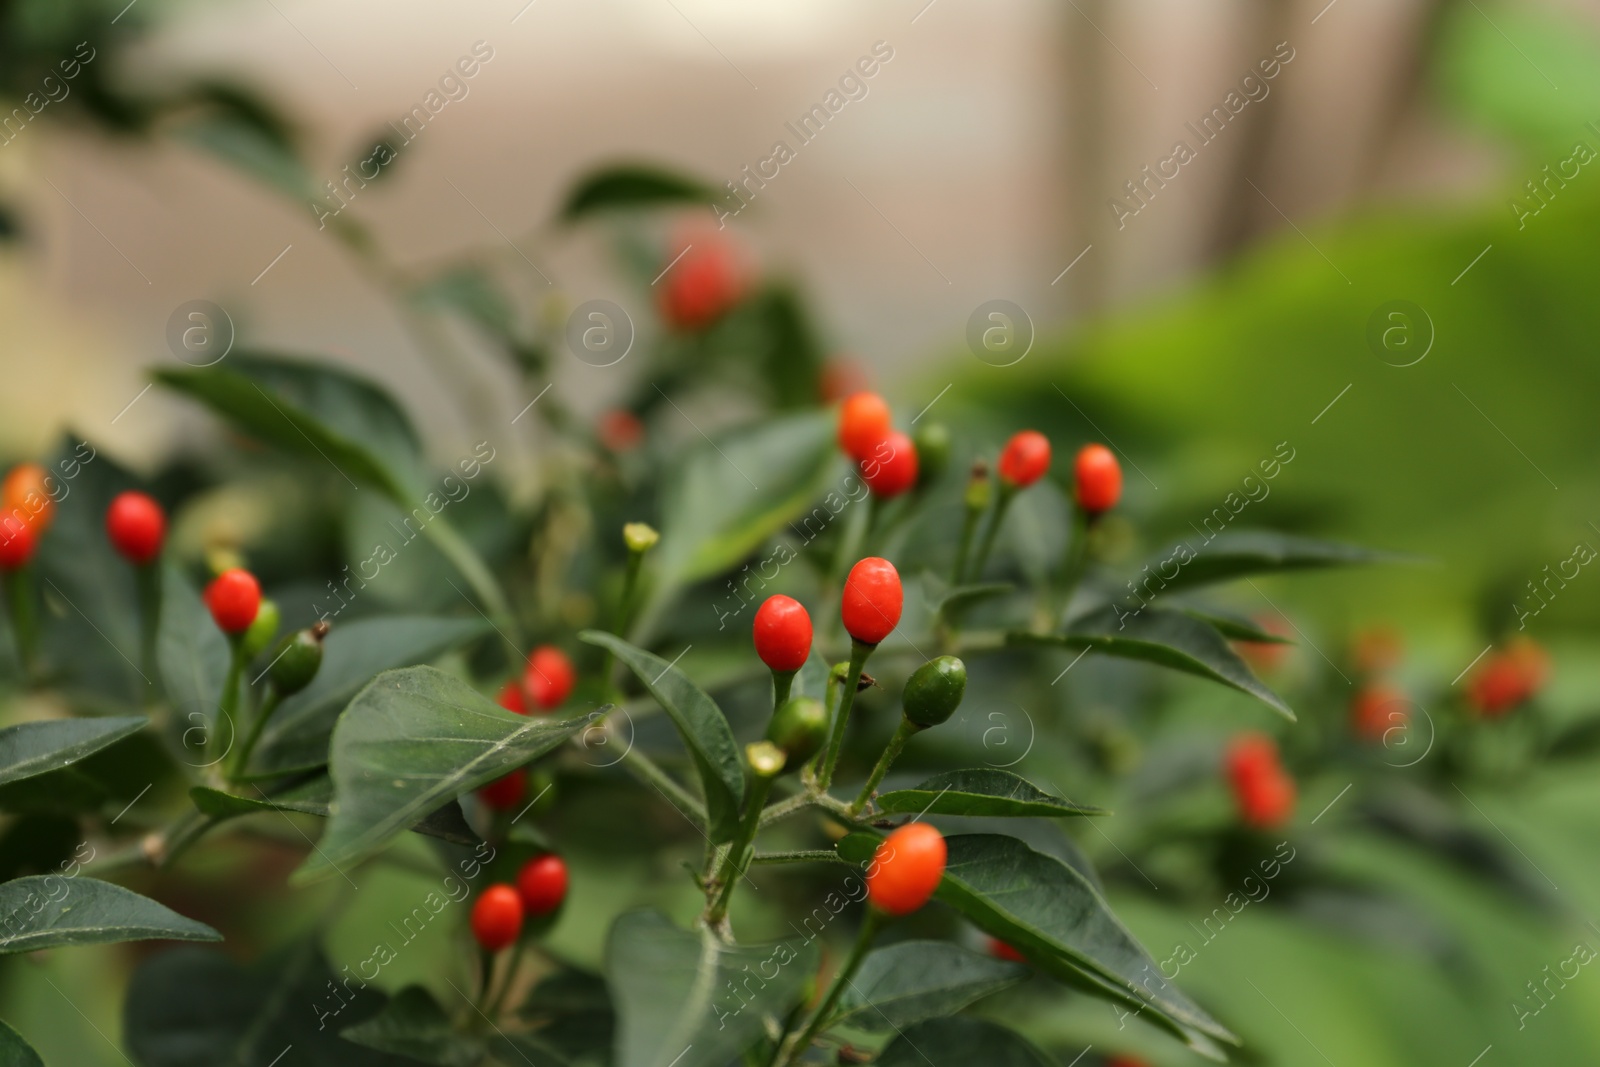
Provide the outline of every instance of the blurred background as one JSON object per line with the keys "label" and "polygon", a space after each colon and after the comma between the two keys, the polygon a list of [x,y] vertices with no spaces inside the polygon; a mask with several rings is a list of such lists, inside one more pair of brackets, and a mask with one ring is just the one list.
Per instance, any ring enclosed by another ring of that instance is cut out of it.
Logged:
{"label": "blurred background", "polygon": [[[483,419],[509,420],[536,397],[476,333],[452,326],[450,360],[427,347],[391,297],[470,253],[552,323],[586,300],[640,301],[616,276],[605,236],[551,224],[573,179],[605,162],[648,161],[729,189],[723,232],[762,275],[789,279],[805,297],[836,367],[881,389],[899,409],[1003,428],[1092,426],[1129,460],[1128,499],[1151,519],[1144,550],[1200,521],[1275,449],[1295,456],[1249,519],[1412,554],[1412,565],[1271,582],[1236,595],[1238,611],[1293,619],[1296,670],[1319,671],[1364,627],[1403,633],[1408,676],[1447,695],[1482,653],[1515,632],[1550,650],[1550,705],[1569,717],[1595,709],[1600,580],[1587,572],[1536,601],[1533,584],[1583,546],[1598,545],[1600,306],[1600,6],[1588,0],[1327,0],[807,3],[659,0],[346,3],[0,1],[0,336],[0,455],[34,458],[68,429],[146,472],[215,433],[197,409],[147,386],[150,367],[180,365],[170,338],[175,311],[201,299],[223,309],[240,346],[318,354],[380,379],[408,407],[438,460],[464,453]],[[1497,918],[1495,901],[1442,882],[1401,850],[1361,857],[1418,890],[1433,917],[1480,932],[1472,951],[1505,964],[1467,979],[1426,954],[1395,964],[1375,946],[1258,915],[1195,966],[1198,981],[1248,1015],[1260,1063],[1439,1064],[1600,1063],[1600,979],[1574,978],[1531,1020],[1512,1001],[1600,928]],[[1486,835],[1512,847],[1575,917],[1600,914],[1593,775],[1553,773],[1478,810]],[[592,417],[642,385],[629,362],[599,369],[561,352],[548,364],[549,385],[571,410]],[[1024,342],[999,359],[976,343],[995,300]],[[93,1038],[62,1035],[54,1063],[121,1063]],[[1178,919],[1133,902],[1134,925],[1156,951]],[[717,229],[717,212],[696,210],[662,223],[663,239]],[[379,140],[400,145],[376,180],[346,180]],[[21,1018],[46,1009],[49,988],[25,982],[6,991]],[[537,478],[532,437],[500,472],[513,488]],[[739,415],[712,397],[689,409],[709,429]],[[830,117],[809,139],[796,128],[820,104]],[[399,132],[419,105],[429,110],[420,132]],[[1393,915],[1395,943],[1419,927]],[[776,141],[794,150],[772,177]],[[1191,1062],[1156,1044],[1155,1063]]]}

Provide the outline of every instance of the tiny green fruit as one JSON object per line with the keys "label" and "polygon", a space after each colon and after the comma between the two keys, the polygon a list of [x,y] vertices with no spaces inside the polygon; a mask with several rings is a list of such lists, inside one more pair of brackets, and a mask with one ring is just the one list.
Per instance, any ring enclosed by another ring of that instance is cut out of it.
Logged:
{"label": "tiny green fruit", "polygon": [[951,449],[951,434],[943,423],[928,422],[917,428],[912,438],[918,460],[918,486],[924,486],[938,480],[947,468]]}
{"label": "tiny green fruit", "polygon": [[819,751],[826,742],[830,725],[827,713],[822,702],[812,697],[799,696],[789,699],[775,711],[767,731],[767,738],[786,755],[785,769],[797,769]]}
{"label": "tiny green fruit", "polygon": [[247,658],[253,658],[265,650],[276,636],[281,617],[279,609],[273,600],[262,598],[254,619],[246,630],[242,639],[242,648]]}
{"label": "tiny green fruit", "polygon": [[313,680],[320,668],[323,656],[323,638],[328,628],[325,623],[318,623],[312,627],[298,631],[285,637],[278,647],[269,671],[270,680],[281,697],[286,697],[303,689]]}
{"label": "tiny green fruit", "polygon": [[924,728],[938,725],[948,720],[960,704],[963,697],[967,678],[966,668],[962,660],[953,656],[941,656],[926,663],[912,674],[905,687],[902,700],[905,718],[916,725]]}

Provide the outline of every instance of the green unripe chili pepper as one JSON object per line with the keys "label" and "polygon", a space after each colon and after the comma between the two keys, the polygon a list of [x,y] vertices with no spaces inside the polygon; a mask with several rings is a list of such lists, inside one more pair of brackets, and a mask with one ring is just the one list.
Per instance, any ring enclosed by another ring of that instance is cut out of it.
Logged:
{"label": "green unripe chili pepper", "polygon": [[905,687],[902,700],[905,718],[917,726],[925,728],[938,725],[948,720],[960,704],[964,694],[967,674],[963,661],[953,656],[941,656],[926,663],[912,674]]}
{"label": "green unripe chili pepper", "polygon": [[266,649],[276,637],[281,618],[279,609],[273,600],[262,598],[255,619],[245,631],[241,641],[242,652],[247,659],[252,659]]}
{"label": "green unripe chili pepper", "polygon": [[280,697],[286,697],[305,688],[316,676],[323,658],[323,639],[328,629],[327,624],[319,622],[312,627],[289,635],[279,644],[269,671],[270,681]]}
{"label": "green unripe chili pepper", "polygon": [[785,769],[797,769],[819,751],[826,742],[830,725],[828,714],[822,702],[812,697],[799,696],[789,699],[775,711],[767,731],[767,738],[786,755]]}

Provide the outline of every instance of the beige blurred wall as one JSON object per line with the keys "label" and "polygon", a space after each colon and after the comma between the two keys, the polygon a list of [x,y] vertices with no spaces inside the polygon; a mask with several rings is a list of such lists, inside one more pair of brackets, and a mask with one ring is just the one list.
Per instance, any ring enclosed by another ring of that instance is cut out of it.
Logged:
{"label": "beige blurred wall", "polygon": [[[173,70],[219,70],[259,81],[305,121],[321,172],[332,178],[373,130],[403,115],[480,39],[495,55],[404,153],[393,181],[362,192],[349,210],[374,226],[398,261],[414,265],[497,244],[534,296],[550,291],[521,260],[526,255],[573,301],[618,292],[594,242],[541,229],[562,190],[582,169],[611,158],[659,159],[721,183],[769,154],[773,141],[881,40],[894,56],[732,225],[766,265],[798,274],[817,298],[833,343],[891,377],[959,351],[965,319],[981,301],[1002,296],[1027,308],[1041,330],[1059,329],[1093,300],[1123,305],[1180,283],[1213,253],[1218,212],[1239,201],[1238,161],[1253,123],[1273,123],[1272,151],[1259,172],[1265,202],[1244,203],[1250,230],[1313,226],[1375,188],[1384,196],[1475,196],[1495,176],[1495,158],[1414,108],[1392,114],[1424,6],[1421,0],[1343,0],[1297,3],[914,0],[870,5],[719,0],[496,0],[492,3],[246,0],[186,8],[131,59],[130,74],[156,79]],[[143,367],[171,360],[163,332],[178,304],[199,297],[224,305],[249,343],[332,354],[385,379],[447,452],[472,434],[384,299],[312,216],[190,150],[123,148],[42,121],[0,153],[0,181],[20,196],[35,232],[33,246],[0,264],[0,341],[11,369],[0,405],[0,449],[35,449],[65,420],[129,458],[147,457],[199,424],[190,410],[144,387]],[[1261,100],[1120,231],[1104,205],[1263,57],[1262,12],[1270,10],[1296,54]],[[572,363],[559,368],[555,385],[579,408],[598,407],[621,380]],[[475,367],[509,418],[527,399],[482,360]],[[1400,131],[1374,160],[1361,151],[1387,122]],[[1066,278],[1058,273],[1092,245]]]}

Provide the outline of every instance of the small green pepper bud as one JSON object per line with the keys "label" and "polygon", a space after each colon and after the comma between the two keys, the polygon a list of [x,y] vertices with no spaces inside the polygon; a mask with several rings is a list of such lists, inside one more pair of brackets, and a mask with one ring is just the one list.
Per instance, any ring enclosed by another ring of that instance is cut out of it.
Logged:
{"label": "small green pepper bud", "polygon": [[269,678],[280,697],[287,697],[305,688],[316,676],[323,658],[323,639],[330,628],[326,622],[318,622],[311,627],[286,636],[279,645],[269,670]]}
{"label": "small green pepper bud", "polygon": [[757,741],[746,746],[746,757],[752,771],[760,777],[769,779],[777,776],[784,768],[786,761],[786,752],[770,741]]}
{"label": "small green pepper bud", "polygon": [[964,694],[967,676],[964,662],[955,656],[941,656],[926,663],[912,674],[905,687],[902,700],[905,718],[919,727],[932,727],[947,721],[960,704]]}
{"label": "small green pepper bud", "polygon": [[791,769],[800,767],[821,749],[826,742],[830,725],[827,713],[822,702],[812,697],[799,696],[789,699],[775,711],[767,731],[767,739],[783,752],[786,758],[784,765]]}
{"label": "small green pepper bud", "polygon": [[631,553],[644,553],[656,545],[660,537],[659,532],[647,524],[636,522],[624,524],[623,535],[625,543]]}
{"label": "small green pepper bud", "polygon": [[242,649],[247,659],[253,658],[265,650],[276,637],[281,618],[280,611],[274,601],[264,598],[260,600],[256,617],[246,630],[242,639]]}
{"label": "small green pepper bud", "polygon": [[949,429],[942,423],[928,422],[918,427],[913,435],[913,441],[918,461],[917,486],[922,487],[937,481],[947,468],[951,449],[951,439]]}
{"label": "small green pepper bud", "polygon": [[964,496],[964,505],[969,512],[980,513],[988,508],[992,495],[992,487],[987,464],[980,459],[973,462]]}

